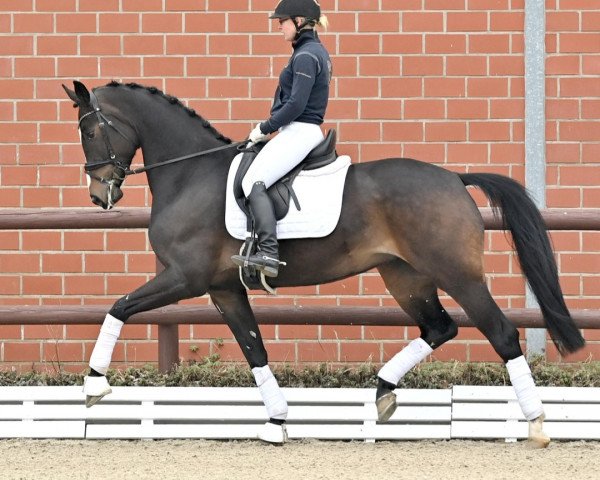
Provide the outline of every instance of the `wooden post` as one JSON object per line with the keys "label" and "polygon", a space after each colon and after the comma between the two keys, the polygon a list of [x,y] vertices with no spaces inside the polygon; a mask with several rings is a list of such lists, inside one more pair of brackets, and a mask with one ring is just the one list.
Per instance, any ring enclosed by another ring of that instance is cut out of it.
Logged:
{"label": "wooden post", "polygon": [[[172,324],[168,325],[162,324],[158,324],[158,359],[159,371],[162,373],[167,373],[179,364],[179,343],[178,324]],[[156,271],[157,275],[164,270],[164,267],[157,258],[156,261]]]}
{"label": "wooden post", "polygon": [[178,327],[177,323],[172,325],[158,325],[158,355],[159,369],[161,373],[167,373],[179,364],[179,356],[178,352],[179,342]]}

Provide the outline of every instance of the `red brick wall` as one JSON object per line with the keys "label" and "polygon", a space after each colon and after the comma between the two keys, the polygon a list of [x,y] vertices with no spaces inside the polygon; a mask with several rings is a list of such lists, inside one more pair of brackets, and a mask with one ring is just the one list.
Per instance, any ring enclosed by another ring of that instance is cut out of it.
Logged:
{"label": "red brick wall", "polygon": [[[115,79],[154,85],[180,97],[232,138],[244,138],[253,123],[266,117],[278,74],[290,50],[266,15],[276,1],[272,0],[5,0],[0,5],[0,207],[89,207],[90,203],[81,166],[83,159],[76,129],[75,112],[59,86],[77,78],[94,87]],[[524,181],[524,0],[322,0],[332,26],[322,37],[333,57],[334,72],[327,126],[338,128],[339,150],[360,163],[387,156],[408,156],[432,162],[457,171],[491,171]],[[547,194],[549,207],[600,207],[600,33],[600,2],[596,0],[547,0]],[[145,282],[154,274],[154,260],[144,231],[0,231],[0,302],[4,304],[107,304]],[[263,327],[271,362],[381,362],[418,334],[415,328],[291,326]],[[99,327],[79,326],[0,326],[0,359],[5,366],[81,369],[90,354]],[[553,234],[565,293],[571,308],[600,308],[600,232],[562,232]],[[280,290],[278,297],[253,296],[255,305],[394,305],[377,273],[371,272],[333,284]],[[524,283],[502,232],[486,235],[488,282],[501,307],[524,307]],[[218,352],[225,359],[241,359],[241,354],[226,327],[180,326],[180,356],[187,359]],[[115,365],[156,361],[156,326],[126,326],[114,355]],[[434,352],[438,359],[496,360],[487,342],[475,329],[463,329],[457,340]],[[128,178],[122,207],[147,206],[150,200],[143,178]],[[571,360],[600,356],[600,331],[585,331],[589,346]],[[558,358],[551,345],[548,358]]]}

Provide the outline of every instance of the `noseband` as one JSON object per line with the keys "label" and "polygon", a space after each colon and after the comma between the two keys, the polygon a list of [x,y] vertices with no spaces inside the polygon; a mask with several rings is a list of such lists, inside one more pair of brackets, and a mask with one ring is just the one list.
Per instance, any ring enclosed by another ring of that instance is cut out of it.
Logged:
{"label": "noseband", "polygon": [[[108,155],[107,159],[95,163],[86,162],[84,169],[87,176],[107,185],[111,191],[116,182],[122,182],[125,178],[127,174],[129,166],[124,162],[118,159],[112,147],[108,133],[108,127],[112,128],[130,143],[137,149],[137,145],[127,135],[102,113],[98,100],[93,90],[90,94],[90,102],[93,110],[81,116],[78,127],[81,132],[81,124],[84,119],[91,115],[96,115],[101,133],[105,144]],[[112,178],[106,179],[95,174],[93,171],[101,167],[109,164],[115,167]]]}

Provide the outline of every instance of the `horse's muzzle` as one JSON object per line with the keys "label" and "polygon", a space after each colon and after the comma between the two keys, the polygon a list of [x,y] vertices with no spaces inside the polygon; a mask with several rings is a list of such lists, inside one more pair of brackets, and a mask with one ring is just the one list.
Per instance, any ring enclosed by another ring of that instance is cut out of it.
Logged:
{"label": "horse's muzzle", "polygon": [[107,210],[111,209],[123,196],[122,190],[118,186],[114,186],[111,188],[106,188],[106,198],[102,198],[95,194],[90,194],[90,196],[92,203],[101,207],[102,209]]}
{"label": "horse's muzzle", "polygon": [[108,205],[107,206],[107,202],[101,200],[98,196],[94,195],[90,195],[91,200],[93,204],[97,205],[104,209],[107,209]]}

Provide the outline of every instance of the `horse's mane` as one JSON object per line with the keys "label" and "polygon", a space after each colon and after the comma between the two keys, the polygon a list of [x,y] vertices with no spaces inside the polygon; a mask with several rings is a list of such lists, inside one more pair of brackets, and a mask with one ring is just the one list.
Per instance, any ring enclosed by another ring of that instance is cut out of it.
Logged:
{"label": "horse's mane", "polygon": [[212,126],[210,122],[197,113],[195,110],[188,107],[176,97],[167,94],[155,87],[151,86],[145,86],[134,82],[128,83],[122,83],[113,80],[105,86],[108,87],[127,87],[133,89],[144,89],[152,94],[157,95],[167,100],[170,104],[180,106],[190,117],[199,119],[203,127],[207,129],[218,139],[228,143],[232,143],[231,139],[225,136]]}

